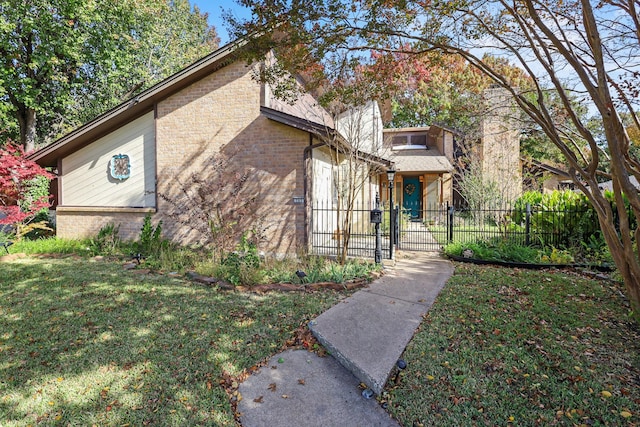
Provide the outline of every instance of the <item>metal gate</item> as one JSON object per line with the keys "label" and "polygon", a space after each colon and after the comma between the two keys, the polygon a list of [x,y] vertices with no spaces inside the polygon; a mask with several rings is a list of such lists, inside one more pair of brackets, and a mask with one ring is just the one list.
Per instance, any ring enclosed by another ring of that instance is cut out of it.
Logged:
{"label": "metal gate", "polygon": [[[340,209],[330,203],[315,203],[312,209],[310,247],[311,254],[327,256],[341,256],[345,237],[345,229],[348,229],[348,237],[347,256],[374,259],[375,255],[376,239],[375,225],[370,223],[371,208],[367,206],[355,206],[349,214],[346,209]],[[381,233],[381,254],[383,259],[390,259],[392,250],[411,251],[440,251],[447,240],[447,206],[437,205],[424,210],[421,206],[395,207],[394,221],[390,221],[390,209],[382,205],[383,219],[380,225]],[[396,226],[393,234],[391,230],[392,224]],[[350,221],[345,221],[346,215],[350,216]]]}
{"label": "metal gate", "polygon": [[425,207],[418,200],[413,204],[404,203],[401,208],[397,207],[397,218],[398,230],[396,244],[397,249],[403,251],[440,251],[447,240],[447,236],[448,206],[439,204]]}

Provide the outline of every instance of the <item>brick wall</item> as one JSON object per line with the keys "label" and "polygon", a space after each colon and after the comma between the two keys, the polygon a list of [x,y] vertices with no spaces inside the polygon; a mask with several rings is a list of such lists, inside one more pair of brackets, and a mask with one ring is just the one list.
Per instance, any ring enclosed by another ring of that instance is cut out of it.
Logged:
{"label": "brick wall", "polygon": [[[183,244],[200,243],[206,234],[193,227],[207,225],[201,215],[214,212],[216,203],[222,204],[221,208],[233,211],[238,207],[227,201],[219,187],[229,186],[244,174],[247,180],[235,201],[254,200],[247,215],[232,226],[236,239],[244,232],[259,228],[264,238],[259,248],[269,253],[284,254],[295,254],[304,250],[305,233],[304,224],[304,205],[293,205],[293,196],[304,196],[303,157],[305,148],[309,143],[309,134],[272,121],[260,115],[261,85],[251,78],[251,69],[242,62],[236,62],[223,68],[157,104],[156,119],[156,210],[152,220],[155,225],[162,219],[163,236]],[[58,235],[65,238],[80,238],[95,235],[104,226],[110,223],[120,226],[120,236],[124,239],[136,239],[139,235],[144,216],[154,209],[80,208],[61,207],[56,211]],[[199,212],[189,200],[199,188],[204,188],[208,199],[207,212]],[[216,163],[222,157],[229,159],[220,180]]]}
{"label": "brick wall", "polygon": [[58,209],[56,212],[56,222],[57,236],[61,238],[72,239],[80,239],[96,235],[101,228],[109,224],[113,224],[119,226],[119,236],[125,240],[135,240],[139,237],[144,218],[147,212],[141,210],[138,212],[90,212],[79,210],[70,211],[68,210]]}
{"label": "brick wall", "polygon": [[[293,196],[303,196],[303,151],[309,140],[307,133],[270,121],[260,115],[261,86],[251,78],[251,70],[242,61],[227,66],[158,104],[157,111],[157,171],[158,211],[153,220],[162,219],[166,236],[183,243],[201,243],[208,233],[193,228],[206,225],[202,216],[214,212],[216,203],[222,204],[221,209],[234,210],[232,203],[243,203],[251,198],[255,198],[248,213],[233,226],[236,238],[243,233],[257,227],[264,229],[264,238],[259,249],[273,253],[294,254],[304,247],[304,207],[293,203]],[[244,174],[248,177],[242,188],[240,199],[228,194],[232,183]],[[200,203],[190,203],[189,197],[212,204],[208,213],[199,208]],[[198,188],[205,189],[206,194],[198,195]],[[222,167],[218,162],[224,159]]]}
{"label": "brick wall", "polygon": [[485,101],[489,110],[482,122],[482,135],[481,154],[483,179],[487,182],[495,181],[504,200],[514,200],[522,194],[522,179],[520,159],[520,144],[519,139],[520,131],[514,110],[516,108],[508,92],[500,88],[490,88],[484,91]]}

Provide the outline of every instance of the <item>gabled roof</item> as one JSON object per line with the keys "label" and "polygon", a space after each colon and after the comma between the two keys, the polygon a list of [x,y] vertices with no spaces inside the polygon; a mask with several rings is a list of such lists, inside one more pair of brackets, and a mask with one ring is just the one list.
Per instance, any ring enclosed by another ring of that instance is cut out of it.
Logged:
{"label": "gabled roof", "polygon": [[58,159],[76,151],[100,137],[133,120],[152,110],[155,104],[232,62],[237,59],[237,51],[247,43],[243,38],[224,46],[137,95],[69,133],[49,145],[30,154],[28,158],[43,166],[56,167]]}
{"label": "gabled roof", "polygon": [[403,133],[422,133],[440,130],[443,130],[458,136],[463,134],[461,132],[445,125],[437,124],[433,124],[429,126],[414,127],[396,128],[387,128],[383,129],[384,134]]}
{"label": "gabled roof", "polygon": [[427,172],[438,173],[452,172],[453,168],[449,160],[436,149],[431,149],[427,150],[423,149],[421,150],[405,150],[395,151],[393,158],[398,172],[418,172],[423,173]]}
{"label": "gabled roof", "polygon": [[[264,116],[272,120],[303,131],[308,132],[319,137],[322,141],[326,141],[327,145],[331,145],[340,150],[351,150],[349,143],[334,129],[300,117],[266,107],[263,106],[259,109]],[[386,167],[390,167],[394,162],[385,158],[356,149],[356,156],[362,160],[379,164]]]}
{"label": "gabled roof", "polygon": [[261,106],[260,110],[263,115],[270,119],[294,128],[308,132],[323,138],[327,138],[331,136],[334,130],[328,126],[324,126],[318,123],[274,109],[263,106]]}

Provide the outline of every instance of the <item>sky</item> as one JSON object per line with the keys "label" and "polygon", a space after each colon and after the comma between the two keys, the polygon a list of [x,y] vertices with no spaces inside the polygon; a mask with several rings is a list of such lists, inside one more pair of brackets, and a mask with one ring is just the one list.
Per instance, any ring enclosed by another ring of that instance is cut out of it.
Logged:
{"label": "sky", "polygon": [[191,4],[197,6],[203,12],[207,12],[209,15],[208,20],[209,24],[215,27],[220,38],[220,47],[230,42],[229,38],[222,15],[222,11],[231,10],[234,15],[239,18],[250,18],[250,13],[247,9],[240,6],[232,0],[191,0]]}

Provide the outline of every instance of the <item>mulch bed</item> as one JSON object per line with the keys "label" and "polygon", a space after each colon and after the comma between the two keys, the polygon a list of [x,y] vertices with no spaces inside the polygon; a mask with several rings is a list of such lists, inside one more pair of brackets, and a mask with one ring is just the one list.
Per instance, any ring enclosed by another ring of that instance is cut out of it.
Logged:
{"label": "mulch bed", "polygon": [[[195,282],[211,287],[216,287],[222,290],[246,292],[264,293],[273,291],[284,292],[304,292],[328,289],[337,291],[358,289],[367,285],[373,280],[378,278],[383,274],[375,272],[368,278],[364,278],[348,281],[344,283],[326,282],[311,283],[305,284],[281,283],[250,286],[236,286],[226,281],[212,277],[204,276],[194,272],[187,272],[185,276]],[[139,274],[141,275],[153,273],[150,269],[142,268],[137,263],[128,261],[122,267],[133,274]],[[60,259],[67,258],[82,259],[82,257],[76,254],[38,254],[36,255],[30,255],[40,258],[51,258]],[[7,255],[0,256],[0,262],[6,261],[7,262],[29,256],[23,253],[15,253]],[[96,261],[107,261],[108,258],[101,256],[91,258]]]}
{"label": "mulch bed", "polygon": [[194,272],[188,272],[186,275],[189,279],[207,286],[215,286],[223,290],[234,290],[242,292],[251,292],[262,293],[274,291],[285,292],[306,292],[310,291],[328,289],[340,291],[341,290],[352,290],[361,288],[367,285],[370,281],[378,278],[381,274],[372,274],[372,278],[364,278],[348,281],[344,283],[326,282],[321,282],[305,284],[282,283],[259,285],[249,287],[245,286],[236,286],[226,281],[211,277],[200,275]]}

